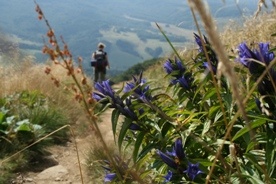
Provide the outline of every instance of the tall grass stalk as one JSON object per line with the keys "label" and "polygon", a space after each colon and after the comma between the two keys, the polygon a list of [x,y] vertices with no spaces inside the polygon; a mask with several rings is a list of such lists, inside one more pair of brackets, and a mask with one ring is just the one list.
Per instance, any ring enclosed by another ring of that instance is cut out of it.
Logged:
{"label": "tall grass stalk", "polygon": [[[93,110],[91,110],[89,106],[89,101],[85,100],[86,95],[91,96],[92,91],[92,87],[89,86],[86,82],[86,77],[84,73],[82,72],[81,73],[83,76],[82,84],[79,82],[75,74],[74,69],[72,58],[72,56],[65,41],[61,38],[64,46],[64,50],[62,52],[62,50],[58,43],[56,36],[53,31],[53,30],[41,9],[35,0],[33,1],[36,5],[36,10],[38,14],[40,20],[44,20],[48,28],[48,37],[52,46],[50,49],[45,42],[44,50],[49,56],[54,63],[61,64],[56,60],[60,58],[63,63],[64,69],[68,71],[68,75],[70,75],[74,82],[80,92],[80,95],[76,98],[81,102],[82,102],[91,122],[92,125],[103,146],[106,151],[108,158],[115,167],[116,168],[115,170],[118,176],[121,181],[123,180],[116,165],[113,157],[108,151],[108,147],[100,131],[99,127],[97,123],[97,118],[94,114]],[[130,171],[131,174],[136,181],[140,183],[144,183],[137,174],[137,173]],[[84,93],[83,86],[81,85],[84,85],[88,88],[88,94]],[[55,83],[58,87],[59,86],[59,82],[56,78]],[[96,104],[94,102],[94,109]],[[78,68],[81,70],[82,71],[82,68]],[[93,99],[92,101],[91,99],[92,103],[93,105]]]}

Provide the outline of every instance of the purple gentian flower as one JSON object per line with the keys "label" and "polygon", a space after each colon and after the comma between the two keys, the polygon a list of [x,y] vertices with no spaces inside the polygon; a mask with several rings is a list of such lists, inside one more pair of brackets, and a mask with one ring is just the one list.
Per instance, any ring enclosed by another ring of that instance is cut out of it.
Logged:
{"label": "purple gentian flower", "polygon": [[116,174],[114,173],[109,173],[105,175],[104,182],[110,182],[116,178]]}
{"label": "purple gentian flower", "polygon": [[[253,77],[255,79],[259,78],[262,73],[263,73],[265,69],[269,64],[275,57],[274,53],[269,50],[269,43],[259,43],[259,47],[257,51],[257,49],[252,49],[254,50],[249,49],[246,43],[241,43],[238,48],[239,52],[239,56],[238,61],[248,68],[249,71]],[[269,70],[269,74],[266,75],[258,85],[258,91],[262,96],[266,96],[262,99],[269,105],[269,110],[273,110],[275,109],[275,105],[272,99],[271,98],[272,95],[275,95],[275,91],[274,86],[276,82],[276,71],[272,68]]]}
{"label": "purple gentian flower", "polygon": [[165,182],[169,182],[171,180],[172,176],[172,171],[169,170],[166,176],[164,176],[165,180]]}
{"label": "purple gentian flower", "polygon": [[111,87],[109,83],[109,80],[108,80],[101,82],[97,82],[94,87],[97,91],[98,92],[93,92],[92,97],[96,99],[97,101],[105,97],[106,96],[108,96],[115,100],[115,93],[113,89]]}
{"label": "purple gentian flower", "polygon": [[188,90],[191,88],[191,84],[193,79],[192,78],[190,74],[186,72],[186,68],[184,67],[182,63],[179,59],[175,58],[175,61],[169,60],[171,59],[166,60],[163,66],[167,74],[171,75],[174,79],[171,80],[171,84],[174,85],[178,84],[182,87]]}
{"label": "purple gentian flower", "polygon": [[140,126],[134,123],[131,123],[129,127],[130,130],[137,131],[142,130]]}
{"label": "purple gentian flower", "polygon": [[169,60],[171,59],[166,60],[163,66],[165,70],[167,73],[168,74],[172,74],[172,76],[178,78],[182,76],[186,70],[182,63],[179,59],[175,58],[175,61]]}
{"label": "purple gentian flower", "polygon": [[175,161],[176,160],[174,160],[164,153],[158,150],[157,149],[157,154],[161,157],[162,161],[168,165],[168,166],[172,168],[177,169],[178,165]]}
{"label": "purple gentian flower", "polygon": [[93,92],[92,95],[93,99],[96,99],[94,100],[99,101],[105,98],[105,95],[99,93]]}
{"label": "purple gentian flower", "polygon": [[[203,39],[199,38],[201,37],[195,33],[194,34],[195,40],[197,44],[199,47],[198,52],[199,50],[199,55],[197,59],[197,62],[203,62],[202,66],[205,68],[206,68],[211,71],[211,70],[216,74],[218,64],[218,60],[217,57],[208,40],[205,36],[206,35],[203,35]],[[208,58],[210,61],[211,66],[209,66],[209,61],[208,63],[207,58],[206,54],[208,54]],[[204,53],[204,51],[203,47],[205,47],[207,53]]]}
{"label": "purple gentian flower", "polygon": [[176,153],[176,156],[181,160],[185,158],[185,155],[183,147],[182,140],[183,139],[179,138],[175,141],[174,149]]}
{"label": "purple gentian flower", "polygon": [[187,173],[188,177],[193,181],[197,175],[203,173],[199,168],[199,163],[194,164],[190,163],[189,162],[187,170],[186,170],[182,173]]}
{"label": "purple gentian flower", "polygon": [[263,72],[265,68],[263,65],[255,61],[258,61],[264,64],[264,65],[268,65],[275,57],[274,53],[269,51],[269,43],[262,43],[262,42],[258,44],[259,48],[257,51],[256,49],[252,50],[245,44],[247,43],[241,43],[238,47],[239,52],[239,56],[238,61],[248,68],[251,74],[259,74]]}
{"label": "purple gentian flower", "polygon": [[270,50],[269,47],[269,43],[259,43],[259,48],[260,52],[257,52],[256,55],[259,61],[261,61],[267,64],[268,65],[275,57],[274,53],[269,51]]}
{"label": "purple gentian flower", "polygon": [[203,66],[206,68],[208,68],[208,69],[213,71],[215,74],[217,72],[217,68],[216,67],[212,65],[210,66],[208,62],[203,62]]}
{"label": "purple gentian flower", "polygon": [[204,52],[203,45],[203,41],[206,46],[207,43],[208,45],[209,43],[206,37],[205,36],[204,34],[203,36],[203,40],[200,38],[200,36],[195,33],[194,34],[195,40],[196,42],[199,47],[199,52]]}
{"label": "purple gentian flower", "polygon": [[[122,100],[115,92],[111,87],[109,83],[109,80],[108,80],[101,82],[97,82],[95,85],[95,89],[96,91],[92,93],[92,98],[96,100],[97,101],[99,101],[108,97],[110,100],[111,105],[108,107],[113,108],[117,108],[118,106],[122,108],[125,106]],[[105,103],[107,102],[103,102],[101,103]]]}
{"label": "purple gentian flower", "polygon": [[172,73],[174,69],[173,68],[172,62],[169,60],[168,60],[164,63],[164,67],[167,73],[167,74],[171,74]]}
{"label": "purple gentian flower", "polygon": [[102,93],[103,94],[108,96],[113,97],[115,93],[113,89],[111,87],[109,83],[109,80],[108,80],[101,82],[97,82],[95,85],[95,89]]}
{"label": "purple gentian flower", "polygon": [[176,80],[180,85],[182,87],[186,89],[189,89],[190,88],[188,80],[183,76],[182,77]]}
{"label": "purple gentian flower", "polygon": [[146,80],[144,79],[142,79],[142,71],[139,76],[139,78],[137,78],[133,76],[133,82],[128,82],[124,88],[124,92],[126,93],[132,91],[133,91],[133,96],[145,102],[150,101],[152,98],[150,94],[149,93],[149,87],[148,85],[144,85],[146,84]]}
{"label": "purple gentian flower", "polygon": [[171,152],[167,151],[166,150],[166,154],[158,150],[158,154],[165,163],[169,166],[175,169],[177,169],[179,164],[180,163],[175,161],[177,160],[170,158],[173,157],[178,158],[176,159],[180,161],[184,159],[185,159],[185,155],[183,147],[181,138],[178,138],[175,142],[174,147],[173,147]]}
{"label": "purple gentian flower", "polygon": [[167,151],[166,153],[171,156],[177,157],[180,161],[181,160],[185,158],[185,155],[182,143],[182,139],[180,138],[179,138],[175,141],[175,144],[172,150],[172,152]]}

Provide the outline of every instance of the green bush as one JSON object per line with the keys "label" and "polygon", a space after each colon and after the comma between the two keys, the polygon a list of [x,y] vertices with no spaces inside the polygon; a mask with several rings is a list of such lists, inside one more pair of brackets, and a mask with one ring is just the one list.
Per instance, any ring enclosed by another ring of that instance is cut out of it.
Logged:
{"label": "green bush", "polygon": [[23,92],[10,95],[0,100],[0,143],[1,147],[0,154],[0,158],[4,158],[17,152],[32,144],[32,146],[16,156],[17,158],[12,157],[10,160],[4,163],[5,167],[1,168],[0,182],[1,184],[1,180],[6,181],[12,176],[12,173],[18,170],[29,168],[34,163],[40,160],[47,153],[45,149],[48,146],[54,144],[58,144],[67,142],[69,138],[68,129],[63,129],[44,139],[44,137],[61,127],[69,123],[62,110],[56,108],[46,96],[36,91],[23,91]]}

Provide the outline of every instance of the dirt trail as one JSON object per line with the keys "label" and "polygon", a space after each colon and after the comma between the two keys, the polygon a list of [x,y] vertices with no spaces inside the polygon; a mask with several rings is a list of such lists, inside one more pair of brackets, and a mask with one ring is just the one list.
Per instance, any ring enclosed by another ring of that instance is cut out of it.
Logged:
{"label": "dirt trail", "polygon": [[[46,168],[40,172],[29,172],[22,174],[18,174],[17,179],[12,183],[17,184],[64,184],[82,184],[82,181],[78,162],[77,151],[74,141],[73,140],[65,145],[67,146],[58,146],[58,145],[50,147],[48,150],[51,154],[50,157],[51,162],[54,162],[53,166]],[[93,184],[93,181],[88,181],[90,180],[87,174],[86,167],[86,160],[89,149],[92,146],[91,143],[94,138],[94,133],[91,129],[86,131],[91,131],[86,137],[78,136],[76,139],[81,166],[83,179],[83,184]],[[113,142],[113,136],[111,126],[111,109],[102,114],[100,120],[99,127],[103,136],[107,142]]]}

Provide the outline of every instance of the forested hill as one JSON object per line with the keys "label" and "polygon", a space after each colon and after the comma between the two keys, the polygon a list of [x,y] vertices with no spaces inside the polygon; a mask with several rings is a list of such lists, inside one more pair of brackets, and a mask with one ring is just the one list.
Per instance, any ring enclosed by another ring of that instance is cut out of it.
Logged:
{"label": "forested hill", "polygon": [[[192,38],[192,33],[195,29],[195,25],[193,21],[189,7],[185,1],[173,0],[122,0],[118,1],[110,0],[95,1],[87,0],[78,1],[72,0],[37,0],[43,11],[57,35],[62,35],[64,39],[68,44],[75,57],[82,56],[85,62],[85,67],[88,67],[91,53],[95,49],[98,42],[102,40],[107,46],[106,50],[109,52],[112,70],[125,70],[137,63],[149,59],[163,56],[171,52],[171,49],[164,38],[157,29],[155,23],[157,22],[163,28],[170,39],[176,47],[183,47],[186,42],[190,42]],[[0,2],[0,31],[12,37],[12,40],[18,43],[20,48],[28,51],[35,55],[40,62],[46,59],[41,57],[42,37],[46,32],[46,27],[45,23],[38,21],[35,9],[35,5],[33,1],[11,0]],[[230,18],[241,17],[242,15],[251,14],[256,10],[258,0],[245,0],[236,5],[234,0],[224,1],[209,1],[210,9],[219,25],[227,23]]]}

